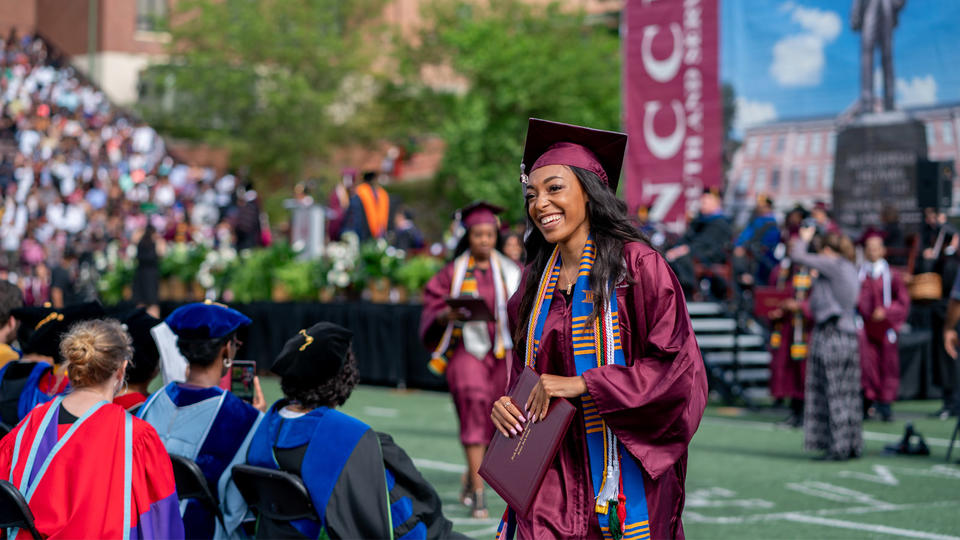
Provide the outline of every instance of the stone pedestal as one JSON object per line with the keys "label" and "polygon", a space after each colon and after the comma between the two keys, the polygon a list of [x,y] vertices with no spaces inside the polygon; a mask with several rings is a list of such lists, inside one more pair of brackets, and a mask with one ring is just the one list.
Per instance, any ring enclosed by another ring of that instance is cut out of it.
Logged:
{"label": "stone pedestal", "polygon": [[928,156],[924,123],[901,112],[888,112],[861,116],[839,130],[836,145],[833,191],[833,211],[835,221],[848,233],[857,234],[868,226],[881,226],[881,210],[886,206],[892,206],[899,211],[901,226],[905,233],[918,232],[922,219],[922,212],[916,201],[917,158]]}

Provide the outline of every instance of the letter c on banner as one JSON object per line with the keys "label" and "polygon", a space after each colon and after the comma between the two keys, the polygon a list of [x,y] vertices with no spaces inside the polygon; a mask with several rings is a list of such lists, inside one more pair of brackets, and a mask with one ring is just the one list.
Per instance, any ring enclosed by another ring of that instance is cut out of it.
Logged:
{"label": "letter c on banner", "polygon": [[655,81],[662,83],[668,82],[676,76],[680,68],[683,52],[683,39],[681,27],[676,23],[670,23],[670,29],[673,39],[673,49],[670,55],[664,60],[657,60],[652,54],[652,44],[653,40],[660,30],[660,25],[651,25],[644,28],[641,45],[641,57],[644,68]]}
{"label": "letter c on banner", "polygon": [[675,127],[672,133],[666,137],[661,137],[656,134],[654,127],[654,119],[661,106],[660,101],[652,101],[644,103],[643,134],[645,143],[653,155],[662,160],[670,159],[676,155],[680,148],[685,135],[686,120],[683,107],[679,100],[672,100],[671,105],[675,119]]}

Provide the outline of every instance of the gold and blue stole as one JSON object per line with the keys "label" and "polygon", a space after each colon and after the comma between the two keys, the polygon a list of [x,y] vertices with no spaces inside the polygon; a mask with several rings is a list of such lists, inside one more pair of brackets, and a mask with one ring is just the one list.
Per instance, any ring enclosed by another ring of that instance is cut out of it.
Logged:
{"label": "gold and blue stole", "polygon": [[[604,538],[616,540],[642,540],[650,537],[649,521],[642,474],[639,466],[606,423],[589,393],[584,393],[581,397],[591,476],[595,495],[595,509]],[[572,296],[572,343],[577,376],[590,369],[610,365],[626,366],[621,344],[616,292],[611,288],[607,305],[593,318],[594,298],[590,289],[589,276],[595,260],[595,247],[591,236],[584,246],[579,265],[577,278]],[[558,279],[561,263],[558,246],[552,253],[540,281],[528,323],[525,353],[525,365],[535,367],[540,341]],[[501,527],[506,531],[512,532],[511,527]]]}

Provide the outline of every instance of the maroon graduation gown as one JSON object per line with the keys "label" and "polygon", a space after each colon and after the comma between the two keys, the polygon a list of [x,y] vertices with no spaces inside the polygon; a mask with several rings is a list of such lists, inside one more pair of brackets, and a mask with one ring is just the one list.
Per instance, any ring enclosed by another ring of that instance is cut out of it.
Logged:
{"label": "maroon graduation gown", "polygon": [[[778,325],[781,336],[781,343],[779,347],[770,347],[771,360],[770,365],[770,379],[769,388],[771,395],[775,398],[786,398],[802,400],[804,395],[806,359],[796,360],[791,359],[790,348],[794,342],[793,321],[793,313],[784,311],[784,316],[780,319],[770,323]],[[808,344],[813,321],[812,314],[809,310],[809,302],[805,301],[802,306],[804,314],[804,335]],[[778,272],[771,272],[771,285],[776,285]],[[788,284],[784,288],[793,291],[792,285]],[[792,271],[788,282],[792,283]]]}
{"label": "maroon graduation gown", "polygon": [[[909,312],[910,299],[906,285],[900,275],[895,271],[891,271],[891,305],[886,308],[886,321],[878,323],[871,320],[875,307],[883,307],[883,277],[873,278],[867,275],[862,282],[858,303],[858,310],[864,322],[864,328],[858,332],[861,361],[861,379],[865,397],[870,400],[888,404],[896,400],[900,378],[898,340],[891,341],[884,328],[891,328],[897,334],[905,321]],[[878,330],[867,329],[871,325],[877,325]]]}
{"label": "maroon graduation gown", "polygon": [[[681,518],[688,445],[701,420],[707,397],[707,382],[702,358],[694,335],[679,282],[662,257],[644,243],[628,243],[623,250],[631,283],[619,283],[616,289],[623,350],[627,366],[608,365],[583,372],[587,388],[602,416],[634,459],[638,459],[642,467],[652,538],[683,538]],[[570,399],[577,407],[576,415],[527,517],[518,517],[518,538],[602,538],[594,507],[594,494],[587,456],[581,400]],[[537,372],[569,376],[576,375],[571,339],[571,305],[559,291],[553,297],[544,327],[536,362]],[[511,381],[516,380],[524,366],[522,344],[518,349],[512,366]],[[517,320],[522,286],[508,306],[512,324],[527,324]],[[522,281],[540,278],[531,275],[528,267]]]}
{"label": "maroon graduation gown", "polygon": [[[507,363],[510,358],[510,350],[504,359],[497,360],[493,352],[496,328],[494,322],[488,322],[491,349],[483,359],[478,359],[466,351],[461,340],[448,354],[449,362],[445,374],[459,419],[461,443],[466,445],[489,444],[495,428],[490,418],[493,402],[502,395],[506,386]],[[442,338],[445,328],[436,319],[447,306],[444,300],[449,297],[454,275],[454,263],[450,262],[429,281],[424,290],[424,306],[421,318],[420,337],[426,348],[432,353]],[[474,270],[478,293],[492,313],[496,313],[496,299],[492,268]]]}

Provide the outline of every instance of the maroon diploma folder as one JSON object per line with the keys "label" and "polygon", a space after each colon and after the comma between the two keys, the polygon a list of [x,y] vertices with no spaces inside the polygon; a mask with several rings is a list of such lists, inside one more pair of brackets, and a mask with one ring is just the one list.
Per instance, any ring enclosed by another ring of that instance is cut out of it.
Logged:
{"label": "maroon diploma folder", "polygon": [[[555,458],[562,440],[574,416],[577,408],[564,398],[553,398],[545,419],[536,423],[528,422],[523,425],[523,431],[518,435],[508,439],[497,430],[478,471],[480,475],[507,503],[520,516],[526,516],[546,474],[547,469]],[[522,410],[532,390],[539,380],[539,376],[531,367],[526,367],[521,374],[513,390],[509,395],[517,407]]]}
{"label": "maroon diploma folder", "polygon": [[770,286],[759,286],[754,289],[754,316],[770,319],[769,315],[772,311],[779,308],[783,302],[794,297],[794,291],[791,289],[780,289]]}

